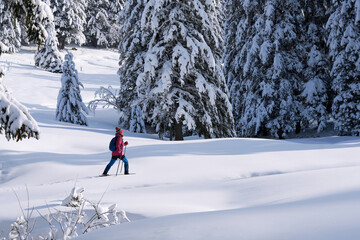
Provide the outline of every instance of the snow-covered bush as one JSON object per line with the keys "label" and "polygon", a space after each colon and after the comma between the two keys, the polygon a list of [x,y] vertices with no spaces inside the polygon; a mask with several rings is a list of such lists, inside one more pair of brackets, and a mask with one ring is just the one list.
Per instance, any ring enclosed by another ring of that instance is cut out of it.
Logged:
{"label": "snow-covered bush", "polygon": [[104,108],[111,107],[115,109],[120,110],[119,99],[119,95],[118,91],[109,86],[108,88],[102,87],[99,88],[95,93],[95,99],[89,102],[88,108],[92,111],[95,112],[96,109],[100,103],[102,103]]}
{"label": "snow-covered bush", "polygon": [[62,204],[63,206],[74,207],[78,207],[82,205],[85,200],[84,200],[83,196],[84,188],[80,188],[74,187],[71,192],[69,196],[63,200]]}
{"label": "snow-covered bush", "polygon": [[30,223],[28,219],[27,219],[23,216],[20,217],[19,216],[13,224],[11,224],[11,230],[9,234],[9,239],[14,240],[24,240],[31,239],[31,233],[33,229],[35,223]]}
{"label": "snow-covered bush", "polygon": [[69,239],[89,232],[98,229],[125,222],[130,222],[129,218],[126,216],[126,212],[122,210],[117,210],[117,205],[113,204],[109,206],[102,206],[100,203],[101,199],[97,203],[84,198],[82,194],[85,189],[73,187],[70,195],[63,201],[62,205],[68,206],[60,209],[47,209],[47,214],[42,214],[38,211],[41,218],[39,219],[31,218],[32,210],[25,214],[22,208],[23,215],[17,219],[11,226],[11,230],[9,234],[9,239],[13,240],[24,239]]}
{"label": "snow-covered bush", "polygon": [[83,87],[82,83],[79,80],[78,73],[75,67],[75,64],[73,60],[73,54],[69,52],[65,57],[65,61],[63,64],[63,73],[61,78],[62,86],[59,92],[57,102],[56,119],[59,121],[74,123],[74,124],[87,125],[87,121],[86,117],[83,112],[87,114],[89,113],[88,109],[82,101],[82,98],[80,94],[80,86]]}
{"label": "snow-covered bush", "polygon": [[5,74],[5,70],[0,65],[0,134],[4,134],[7,140],[13,139],[17,141],[27,138],[33,137],[39,140],[39,129],[37,123],[29,113],[26,107],[13,98],[10,93],[2,83],[1,77]]}

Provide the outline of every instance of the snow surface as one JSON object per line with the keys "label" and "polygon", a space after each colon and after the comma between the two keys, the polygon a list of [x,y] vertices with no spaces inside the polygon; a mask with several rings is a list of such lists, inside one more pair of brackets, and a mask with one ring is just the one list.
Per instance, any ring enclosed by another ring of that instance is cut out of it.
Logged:
{"label": "snow surface", "polygon": [[[10,63],[9,70],[3,79],[3,84],[12,91],[13,97],[26,106],[37,121],[40,129],[40,140],[32,139],[20,142],[8,141],[0,135],[0,232],[0,236],[7,236],[10,226],[21,213],[14,191],[18,194],[22,206],[27,209],[26,187],[29,191],[30,205],[45,215],[48,207],[58,207],[69,194],[74,185],[84,189],[83,195],[97,202],[105,192],[102,203],[108,206],[116,203],[119,209],[125,210],[131,222],[106,228],[83,235],[78,239],[157,239],[161,240],[178,239],[324,239],[360,239],[360,139],[356,137],[334,137],[306,139],[278,140],[233,138],[207,140],[192,138],[179,142],[161,141],[153,134],[136,134],[125,131],[125,140],[129,142],[126,151],[130,164],[130,172],[137,173],[129,176],[122,175],[98,178],[110,159],[108,144],[112,137],[118,120],[117,111],[110,109],[98,109],[95,115],[88,116],[89,127],[55,121],[56,101],[61,84],[61,74],[50,73],[34,67],[33,56],[36,49],[26,48],[17,53],[0,55],[0,64]],[[85,85],[81,92],[84,104],[93,99],[95,91],[101,86],[111,85],[117,89],[119,82],[117,74],[119,54],[115,51],[78,48],[73,54],[80,81]],[[109,172],[115,174],[117,162]]]}

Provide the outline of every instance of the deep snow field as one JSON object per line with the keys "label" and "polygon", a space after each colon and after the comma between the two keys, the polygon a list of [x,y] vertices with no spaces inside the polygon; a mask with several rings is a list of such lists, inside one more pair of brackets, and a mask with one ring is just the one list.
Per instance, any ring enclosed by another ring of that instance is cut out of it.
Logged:
{"label": "deep snow field", "polygon": [[[20,53],[0,55],[0,65],[9,64],[9,69],[2,82],[13,93],[13,97],[26,106],[40,127],[40,140],[31,139],[20,142],[8,141],[0,135],[0,237],[7,237],[11,224],[22,214],[14,191],[18,196],[22,206],[27,209],[27,189],[29,193],[29,205],[45,215],[50,208],[59,206],[68,195],[74,185],[85,188],[84,194],[87,198],[96,201],[102,198],[102,205],[117,204],[117,208],[125,211],[131,222],[105,228],[82,235],[78,239],[156,239],[160,240],[187,239],[217,240],[222,239],[318,239],[360,239],[360,137],[334,137],[282,140],[254,139],[213,139],[209,140],[190,138],[180,142],[160,141],[156,134],[136,134],[125,131],[125,140],[129,142],[126,152],[132,174],[128,176],[122,175],[99,178],[110,158],[108,145],[118,121],[117,112],[112,109],[98,109],[95,115],[88,115],[89,127],[55,121],[55,112],[58,93],[61,85],[60,74],[50,73],[34,67],[34,48],[26,47]],[[80,80],[85,85],[81,92],[85,104],[94,99],[94,93],[101,86],[118,88],[118,52],[109,50],[96,50],[82,47],[72,51]],[[109,172],[115,175],[117,162]],[[35,210],[34,217],[39,215]]]}

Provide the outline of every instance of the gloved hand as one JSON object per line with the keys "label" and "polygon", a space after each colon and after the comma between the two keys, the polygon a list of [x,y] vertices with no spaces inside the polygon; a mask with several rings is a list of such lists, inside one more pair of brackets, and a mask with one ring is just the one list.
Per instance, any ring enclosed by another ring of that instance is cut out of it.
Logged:
{"label": "gloved hand", "polygon": [[124,144],[126,147],[128,144],[128,142],[126,140]]}

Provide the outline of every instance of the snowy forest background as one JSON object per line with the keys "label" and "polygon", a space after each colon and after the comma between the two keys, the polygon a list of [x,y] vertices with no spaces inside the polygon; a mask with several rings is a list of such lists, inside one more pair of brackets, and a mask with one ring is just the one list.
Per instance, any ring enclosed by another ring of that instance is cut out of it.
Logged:
{"label": "snowy forest background", "polygon": [[[159,137],[182,140],[184,136],[197,135],[207,138],[232,137],[264,137],[283,138],[306,131],[322,132],[331,129],[339,135],[360,135],[360,0],[270,0],[266,1],[256,0],[129,0],[125,1],[65,0],[0,0],[0,52],[15,53],[24,45],[36,44],[38,49],[34,57],[36,66],[48,71],[61,73],[62,87],[59,91],[56,120],[86,125],[86,114],[100,105],[113,107],[119,111],[119,124],[124,128],[134,132],[144,133],[149,131],[159,133]],[[102,87],[96,93],[97,97],[86,107],[82,102],[80,91],[81,84],[70,52],[63,60],[59,52],[72,44],[101,48],[117,48],[119,52],[119,86]],[[0,80],[0,134],[4,134],[6,138],[20,140],[27,137],[39,138],[39,129],[35,121],[24,106],[12,97]],[[6,66],[1,66],[0,79],[6,72]]]}

